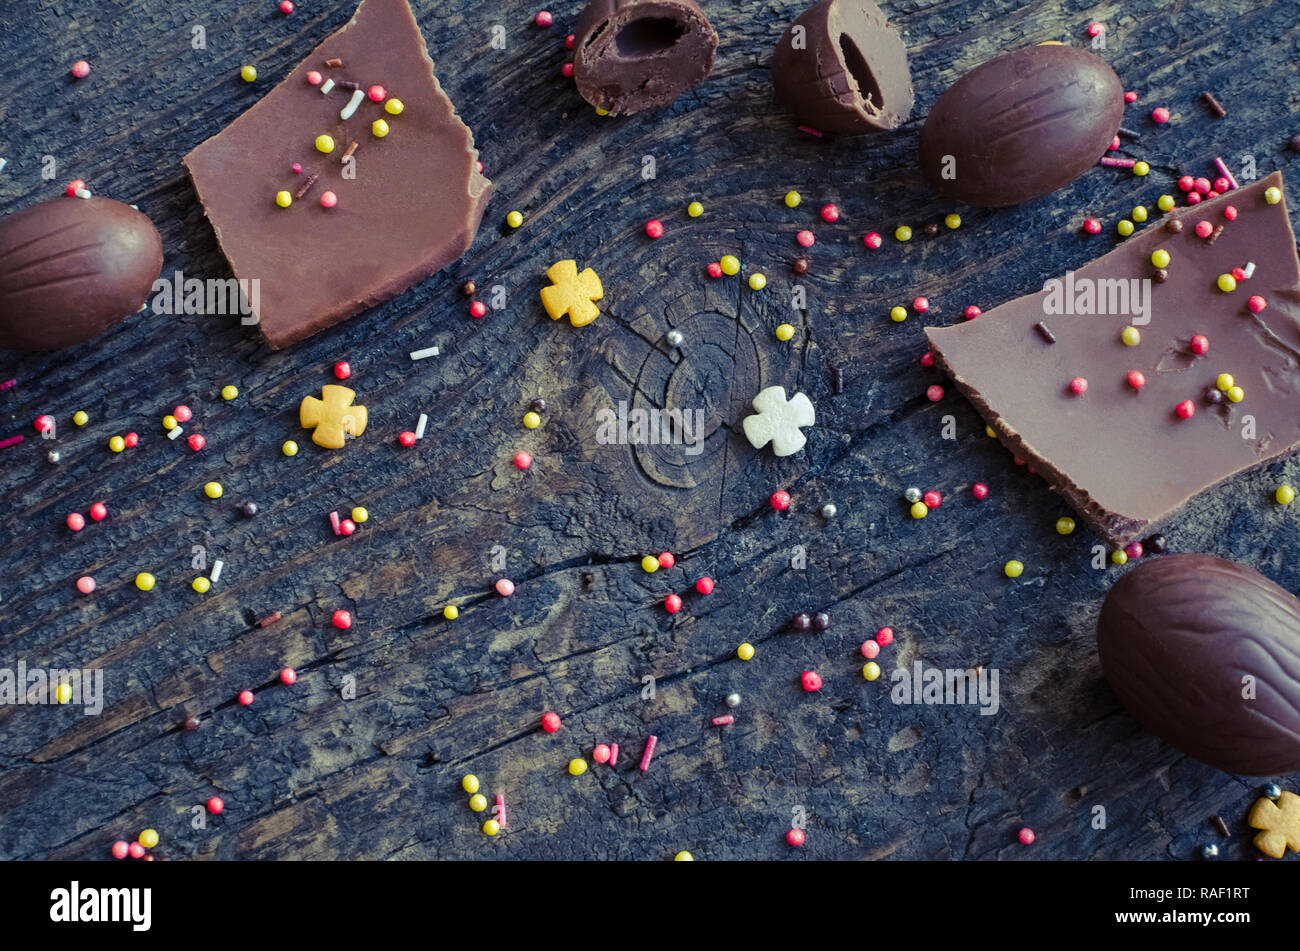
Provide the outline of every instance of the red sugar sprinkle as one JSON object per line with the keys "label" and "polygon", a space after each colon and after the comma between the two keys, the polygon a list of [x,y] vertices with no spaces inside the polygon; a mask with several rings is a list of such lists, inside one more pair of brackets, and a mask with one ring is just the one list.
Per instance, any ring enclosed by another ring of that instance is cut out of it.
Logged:
{"label": "red sugar sprinkle", "polygon": [[647,740],[639,768],[643,772],[647,771],[649,767],[651,759],[657,746],[658,738],[654,735],[650,735]]}
{"label": "red sugar sprinkle", "polygon": [[410,431],[403,431],[398,438],[401,445],[407,448],[414,446],[417,440],[414,432]]}
{"label": "red sugar sprinkle", "polygon": [[983,483],[976,483],[972,488],[972,493],[976,499],[980,499],[981,500],[987,497],[989,490],[988,486]]}
{"label": "red sugar sprinkle", "polygon": [[1157,107],[1151,114],[1152,120],[1158,124],[1163,124],[1168,122],[1170,118],[1170,114],[1168,109],[1163,107]]}
{"label": "red sugar sprinkle", "polygon": [[707,267],[707,272],[710,277],[715,279],[722,277],[723,272],[722,272],[720,264],[716,262],[712,262]]}
{"label": "red sugar sprinkle", "polygon": [[674,614],[680,612],[682,605],[682,599],[677,594],[668,594],[665,599],[665,608],[668,612]]}
{"label": "red sugar sprinkle", "polygon": [[322,83],[322,75],[317,71],[313,70],[306,73],[306,79],[310,85],[317,86]]}
{"label": "red sugar sprinkle", "polygon": [[653,239],[657,239],[663,236],[664,230],[663,223],[656,219],[653,219],[646,222],[645,227],[646,234]]}
{"label": "red sugar sprinkle", "polygon": [[1126,91],[1124,94],[1124,102],[1130,104],[1136,102],[1138,97],[1136,92],[1130,91]]}
{"label": "red sugar sprinkle", "polygon": [[1266,309],[1267,303],[1264,297],[1257,295],[1252,295],[1248,300],[1248,308],[1254,313],[1259,313]]}
{"label": "red sugar sprinkle", "polygon": [[941,385],[935,384],[927,388],[926,393],[927,399],[933,402],[937,402],[943,399],[944,391]]}
{"label": "red sugar sprinkle", "polygon": [[1208,337],[1201,335],[1195,335],[1191,339],[1190,346],[1193,352],[1199,355],[1204,355],[1209,350],[1209,342]]}
{"label": "red sugar sprinkle", "polygon": [[25,438],[21,435],[17,435],[0,441],[0,448],[6,448],[11,445],[21,443]]}
{"label": "red sugar sprinkle", "polygon": [[796,236],[796,240],[799,245],[806,248],[812,246],[815,242],[815,237],[812,231],[806,230],[801,230]]}
{"label": "red sugar sprinkle", "polygon": [[1092,218],[1088,218],[1083,222],[1082,229],[1089,234],[1098,234],[1102,230],[1102,226],[1099,220]]}
{"label": "red sugar sprinkle", "polygon": [[975,305],[968,305],[964,311],[964,315],[967,320],[972,320],[980,316],[982,313],[981,309]]}
{"label": "red sugar sprinkle", "polygon": [[1077,377],[1072,379],[1069,385],[1070,391],[1076,395],[1080,395],[1086,392],[1088,387],[1088,383],[1086,379],[1081,377]]}
{"label": "red sugar sprinkle", "polygon": [[778,511],[783,511],[788,509],[791,503],[791,497],[787,491],[779,490],[772,494],[769,500],[771,507]]}
{"label": "red sugar sprinkle", "polygon": [[1180,189],[1185,192],[1190,192],[1195,186],[1195,181],[1193,177],[1189,175],[1184,175],[1178,179],[1177,184]]}
{"label": "red sugar sprinkle", "polygon": [[290,0],[282,0],[279,4],[279,9],[281,13],[287,16],[293,13],[295,8],[294,3]]}
{"label": "red sugar sprinkle", "polygon": [[519,451],[514,458],[514,464],[521,469],[526,469],[530,467],[532,463],[532,457],[527,451]]}
{"label": "red sugar sprinkle", "polygon": [[923,354],[920,360],[921,365],[928,368],[934,366],[934,356],[932,352],[927,351],[927,352]]}
{"label": "red sugar sprinkle", "polygon": [[79,79],[84,78],[89,75],[91,68],[87,61],[81,60],[74,63],[71,68],[71,73],[74,77]]}
{"label": "red sugar sprinkle", "polygon": [[574,44],[576,38],[574,34],[570,34],[565,38],[565,43],[566,49],[573,49]]}
{"label": "red sugar sprinkle", "polygon": [[534,19],[537,26],[545,28],[551,26],[553,22],[553,15],[548,11],[542,10],[537,13]]}
{"label": "red sugar sprinkle", "polygon": [[1235,206],[1229,205],[1224,208],[1223,214],[1225,218],[1230,221],[1236,220],[1238,216],[1238,211]]}
{"label": "red sugar sprinkle", "polygon": [[872,249],[877,249],[881,247],[883,242],[882,236],[878,233],[873,231],[866,234],[863,239],[863,242],[866,247]]}
{"label": "red sugar sprinkle", "polygon": [[827,203],[821,210],[821,216],[823,220],[829,223],[833,223],[839,219],[840,215],[838,207],[832,203]]}
{"label": "red sugar sprinkle", "polygon": [[574,64],[570,62],[565,62],[561,68],[561,72],[564,77],[572,77],[574,74]]}

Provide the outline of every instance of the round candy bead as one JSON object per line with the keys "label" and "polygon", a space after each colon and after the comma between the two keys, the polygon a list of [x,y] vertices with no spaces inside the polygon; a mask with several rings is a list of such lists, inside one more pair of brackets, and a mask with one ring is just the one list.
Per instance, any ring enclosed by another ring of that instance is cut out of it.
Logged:
{"label": "round candy bead", "polygon": [[1056,522],[1055,527],[1058,534],[1063,535],[1069,535],[1075,531],[1076,525],[1074,519],[1067,517],[1061,517]]}
{"label": "round candy bead", "polygon": [[500,825],[498,821],[494,819],[489,819],[482,825],[482,831],[489,836],[496,836],[500,830]]}
{"label": "round candy bead", "polygon": [[1220,391],[1225,391],[1234,385],[1234,379],[1232,375],[1228,373],[1220,373],[1216,379],[1216,386]]}
{"label": "round candy bead", "polygon": [[558,714],[551,712],[547,712],[542,715],[541,722],[543,730],[547,733],[555,733],[562,727],[562,721]]}
{"label": "round candy bead", "polygon": [[978,317],[982,314],[982,310],[977,305],[970,305],[965,308],[964,313],[965,319],[970,320],[976,319]]}
{"label": "round candy bead", "polygon": [[323,78],[320,72],[313,70],[306,73],[306,78],[309,84],[315,86],[321,85]]}
{"label": "round candy bead", "polygon": [[482,301],[474,301],[470,306],[470,313],[473,318],[481,318],[485,316],[487,312],[487,307]]}
{"label": "round candy bead", "polygon": [[1207,178],[1201,177],[1197,177],[1194,184],[1196,192],[1202,195],[1207,195],[1212,189],[1212,184]]}
{"label": "round candy bead", "polygon": [[791,325],[787,323],[783,323],[775,329],[775,335],[778,340],[785,342],[793,338],[796,329]]}
{"label": "round candy bead", "polygon": [[339,609],[333,612],[331,620],[333,625],[337,628],[342,629],[349,629],[352,625],[353,619],[349,611]]}
{"label": "round candy bead", "polygon": [[1163,212],[1167,212],[1171,210],[1175,207],[1175,199],[1170,194],[1160,195],[1157,201],[1157,207]]}
{"label": "round candy bead", "polygon": [[955,230],[960,227],[962,223],[961,215],[955,213],[951,213],[945,216],[944,222],[947,228]]}
{"label": "round candy bead", "polygon": [[514,463],[518,469],[526,469],[530,467],[532,463],[532,455],[525,451],[519,451],[514,457]]}
{"label": "round candy bead", "polygon": [[714,590],[715,585],[712,578],[705,576],[698,579],[695,585],[697,592],[704,595],[711,594]]}
{"label": "round candy bead", "polygon": [[930,303],[926,297],[916,297],[912,303],[912,307],[915,312],[920,313],[928,312],[930,305]]}
{"label": "round candy bead", "polygon": [[653,573],[659,569],[659,561],[653,556],[649,555],[645,555],[641,560],[641,565],[644,571],[648,573]]}
{"label": "round candy bead", "polygon": [[467,793],[472,794],[477,793],[480,787],[478,778],[473,774],[466,774],[462,779],[462,789]]}
{"label": "round candy bead", "polygon": [[972,488],[972,493],[976,499],[983,499],[987,497],[989,490],[988,486],[983,483],[976,483]]}
{"label": "round candy bead", "polygon": [[395,116],[401,114],[404,108],[404,104],[400,99],[394,98],[390,98],[385,103],[384,108],[387,113]]}
{"label": "round candy bead", "polygon": [[689,851],[684,851],[684,850],[677,853],[674,857],[674,861],[694,861],[693,856]]}
{"label": "round candy bead", "polygon": [[721,265],[715,262],[712,262],[707,266],[706,271],[711,278],[716,279],[721,277],[723,273]]}
{"label": "round candy bead", "polygon": [[229,401],[236,399],[239,395],[239,391],[237,387],[233,385],[225,385],[221,391],[221,395],[224,400]]}
{"label": "round candy bead", "polygon": [[340,523],[339,530],[341,535],[350,536],[356,532],[357,526],[351,519],[343,519]]}
{"label": "round candy bead", "polygon": [[1169,121],[1170,115],[1169,110],[1163,107],[1158,107],[1152,111],[1152,120],[1158,124],[1163,124]]}
{"label": "round candy bead", "polygon": [[1127,553],[1122,548],[1111,553],[1110,557],[1113,564],[1117,565],[1122,565],[1126,564],[1128,557]]}
{"label": "round candy bead", "polygon": [[139,844],[148,849],[156,847],[159,841],[159,835],[157,831],[153,829],[145,829],[140,834],[137,840]]}
{"label": "round candy bead", "polygon": [[1127,219],[1121,219],[1117,225],[1117,231],[1120,236],[1127,237],[1134,233],[1134,226],[1133,222]]}
{"label": "round candy bead", "polygon": [[1168,252],[1163,249],[1158,249],[1152,252],[1151,258],[1151,262],[1155,267],[1162,268],[1167,267],[1171,260]]}
{"label": "round candy bead", "polygon": [[1133,174],[1140,177],[1146,176],[1150,171],[1150,165],[1144,161],[1136,161],[1133,170]]}
{"label": "round candy bead", "polygon": [[909,226],[903,225],[896,228],[895,233],[894,232],[896,240],[903,242],[909,241],[912,237],[912,230]]}
{"label": "round candy bead", "polygon": [[1178,179],[1177,184],[1180,189],[1185,192],[1190,192],[1195,186],[1195,181],[1193,177],[1189,175],[1184,175]]}
{"label": "round candy bead", "polygon": [[[1202,197],[1200,193],[1192,190],[1186,197],[1186,201],[1188,205],[1194,205],[1200,203]],[[1180,222],[1171,222],[1172,225]]]}
{"label": "round candy bead", "polygon": [[1127,558],[1137,560],[1143,555],[1143,547],[1140,542],[1134,541],[1127,545],[1124,550]]}
{"label": "round candy bead", "polygon": [[135,584],[138,589],[144,591],[149,591],[154,588],[156,581],[155,577],[151,573],[143,572],[136,575]]}
{"label": "round candy bead", "polygon": [[1031,844],[1035,841],[1035,835],[1031,828],[1025,827],[1019,830],[1018,838],[1021,843],[1026,845]]}
{"label": "round candy bead", "polygon": [[90,594],[95,590],[96,584],[92,576],[83,576],[77,579],[76,584],[77,590],[83,594]]}
{"label": "round candy bead", "polygon": [[363,523],[367,521],[369,516],[368,511],[363,507],[358,506],[353,508],[350,513],[353,521],[357,523]]}
{"label": "round candy bead", "polygon": [[1285,484],[1277,487],[1274,494],[1276,502],[1283,505],[1289,505],[1295,498],[1295,492],[1293,488]]}
{"label": "round candy bead", "polygon": [[212,499],[220,498],[223,494],[224,490],[220,483],[214,481],[206,483],[203,488],[205,495]]}
{"label": "round candy bead", "polygon": [[923,501],[917,501],[911,505],[909,510],[911,515],[914,519],[921,519],[926,517],[930,511]]}
{"label": "round candy bead", "polygon": [[85,525],[85,518],[79,513],[74,512],[68,514],[64,520],[68,528],[75,532],[83,529]]}
{"label": "round candy bead", "polygon": [[282,444],[282,453],[286,456],[293,456],[297,454],[298,450],[298,445],[293,441],[287,441]]}
{"label": "round candy bead", "polygon": [[693,218],[700,217],[704,211],[704,207],[699,201],[692,201],[687,207],[687,212],[688,216]]}
{"label": "round candy bead", "polygon": [[568,767],[568,771],[571,775],[576,776],[581,775],[587,771],[588,765],[584,759],[580,758],[575,758],[570,760]]}
{"label": "round candy bead", "polygon": [[224,810],[224,803],[221,798],[214,796],[209,798],[206,805],[207,809],[210,814],[217,815],[221,814]]}
{"label": "round candy bead", "polygon": [[655,218],[646,222],[645,226],[645,232],[650,238],[655,239],[662,237],[664,230],[663,223]]}
{"label": "round candy bead", "polygon": [[1196,225],[1194,230],[1198,237],[1207,238],[1213,233],[1213,226],[1208,220],[1201,220]]}
{"label": "round candy bead", "polygon": [[879,233],[872,231],[863,236],[863,242],[866,247],[870,249],[877,249],[881,247],[883,243],[883,238]]}
{"label": "round candy bead", "polygon": [[811,618],[812,626],[819,631],[826,631],[831,625],[831,619],[828,613],[824,612],[818,612]]}
{"label": "round candy bead", "polygon": [[281,190],[275,193],[275,201],[276,205],[282,208],[289,208],[293,202],[292,194],[286,190]]}
{"label": "round candy bead", "polygon": [[943,387],[937,383],[928,387],[926,393],[927,399],[933,402],[937,402],[943,399],[944,393]]}
{"label": "round candy bead", "polygon": [[895,306],[890,311],[890,316],[893,321],[898,322],[902,322],[906,320],[908,313],[905,307],[899,306]]}
{"label": "round candy bead", "polygon": [[1076,395],[1081,395],[1087,391],[1088,385],[1087,380],[1082,377],[1077,377],[1072,379],[1069,385],[1070,391]]}
{"label": "round candy bead", "polygon": [[748,661],[754,656],[755,650],[752,644],[746,642],[739,645],[737,649],[737,657],[743,661]]}
{"label": "round candy bead", "polygon": [[823,684],[822,679],[815,671],[808,670],[803,672],[801,676],[801,683],[804,690],[808,692],[814,692],[821,689]]}
{"label": "round candy bead", "polygon": [[806,632],[810,630],[812,626],[812,620],[811,616],[805,613],[800,613],[793,616],[791,620],[791,627],[795,630],[801,632]]}
{"label": "round candy bead", "polygon": [[252,704],[254,700],[254,694],[248,690],[243,690],[238,696],[238,702],[242,705],[247,706]]}
{"label": "round candy bead", "polygon": [[[1224,208],[1223,213],[1226,220],[1233,221],[1238,217],[1238,211],[1235,206],[1229,205]],[[1220,179],[1219,182],[1223,182],[1225,187],[1219,188],[1216,181],[1216,187],[1221,193],[1228,190],[1228,184],[1225,179]]]}
{"label": "round candy bead", "polygon": [[292,14],[295,8],[292,0],[281,0],[279,7],[280,11],[285,15]]}
{"label": "round candy bead", "polygon": [[335,142],[333,138],[327,134],[321,134],[316,138],[314,143],[317,150],[324,154],[329,154],[335,149]]}
{"label": "round candy bead", "polygon": [[146,853],[145,848],[138,842],[131,842],[128,847],[128,853],[131,858],[140,859],[144,857]]}
{"label": "round candy bead", "polygon": [[769,500],[771,507],[778,511],[783,511],[788,509],[791,503],[791,495],[783,490],[778,490],[772,494]]}
{"label": "round candy bead", "polygon": [[1250,311],[1254,313],[1259,313],[1266,309],[1267,305],[1265,298],[1259,295],[1253,295],[1248,298],[1247,305]]}
{"label": "round candy bead", "polygon": [[112,436],[109,441],[109,447],[112,452],[119,453],[123,451],[126,448],[125,441],[121,436]]}
{"label": "round candy bead", "polygon": [[878,642],[872,639],[868,639],[861,644],[860,649],[861,654],[868,659],[872,659],[878,656],[880,651],[880,646]]}
{"label": "round candy bead", "polygon": [[599,764],[604,764],[608,762],[611,755],[611,751],[609,746],[604,744],[600,744],[594,747],[592,755],[593,760]]}
{"label": "round candy bead", "polygon": [[1140,390],[1145,384],[1145,377],[1139,370],[1131,370],[1126,377],[1126,381],[1131,388]]}
{"label": "round candy bead", "polygon": [[126,448],[133,448],[138,445],[139,439],[138,434],[134,432],[128,432],[123,438],[124,444]]}
{"label": "round candy bead", "polygon": [[765,276],[761,273],[754,273],[749,276],[748,283],[751,289],[756,291],[765,288],[767,282]]}
{"label": "round candy bead", "polygon": [[1128,346],[1135,346],[1141,342],[1141,333],[1134,327],[1130,326],[1123,329],[1120,336],[1121,341]]}
{"label": "round candy bead", "polygon": [[1241,402],[1244,398],[1244,391],[1240,386],[1234,385],[1225,391],[1225,396],[1232,402],[1236,403]]}
{"label": "round candy bead", "polygon": [[739,273],[741,265],[738,259],[732,255],[724,255],[720,260],[720,267],[723,273],[729,276],[733,276]]}
{"label": "round candy bead", "polygon": [[893,642],[895,634],[891,627],[886,626],[879,629],[875,636],[875,641],[882,647],[887,646]]}
{"label": "round candy bead", "polygon": [[932,490],[924,493],[922,500],[927,507],[933,509],[938,508],[941,504],[942,498],[939,492]]}
{"label": "round candy bead", "polygon": [[1131,212],[1130,217],[1134,222],[1144,223],[1149,217],[1147,209],[1143,206],[1135,206]]}
{"label": "round candy bead", "polygon": [[446,620],[455,620],[459,617],[459,612],[457,607],[453,605],[446,605],[443,610],[443,615]]}
{"label": "round candy bead", "polygon": [[115,859],[125,859],[129,853],[129,846],[127,842],[123,840],[118,840],[112,846],[111,853]]}
{"label": "round candy bead", "polygon": [[1269,205],[1277,204],[1281,201],[1282,195],[1281,191],[1276,187],[1270,187],[1264,191],[1264,199]]}
{"label": "round candy bead", "polygon": [[1099,234],[1102,229],[1102,225],[1099,220],[1092,218],[1087,218],[1083,223],[1082,229],[1089,234]]}
{"label": "round candy bead", "polygon": [[522,421],[524,426],[529,429],[535,429],[539,427],[541,423],[541,418],[539,414],[530,411],[524,414]]}
{"label": "round candy bead", "polygon": [[515,585],[509,578],[502,578],[497,580],[494,586],[496,591],[500,596],[507,597],[511,596],[515,591]]}
{"label": "round candy bead", "polygon": [[296,683],[297,677],[296,671],[292,668],[286,667],[280,671],[279,678],[284,685],[292,685]]}
{"label": "round candy bead", "polygon": [[521,226],[523,222],[523,217],[522,213],[516,210],[508,213],[506,217],[506,222],[509,227],[513,228],[517,228]]}
{"label": "round candy bead", "polygon": [[784,203],[791,208],[797,207],[801,201],[801,197],[798,192],[793,190],[786,193],[784,197]]}
{"label": "round candy bead", "polygon": [[84,411],[78,411],[73,415],[72,419],[75,425],[80,426],[84,426],[89,420],[88,414]]}
{"label": "round candy bead", "polygon": [[318,203],[324,208],[329,209],[337,206],[338,200],[337,195],[332,191],[325,191],[321,196]]}
{"label": "round candy bead", "polygon": [[390,130],[388,123],[383,118],[377,118],[372,122],[371,129],[372,133],[375,137],[382,138],[387,136]]}
{"label": "round candy bead", "polygon": [[821,208],[821,216],[824,221],[828,222],[834,222],[838,220],[840,216],[839,208],[831,202]]}
{"label": "round candy bead", "polygon": [[199,593],[207,593],[211,587],[211,583],[209,579],[202,576],[198,576],[192,580],[191,586],[193,590]]}
{"label": "round candy bead", "polygon": [[1191,400],[1185,400],[1176,405],[1175,411],[1178,416],[1183,419],[1187,419],[1193,416],[1195,411],[1195,406]]}
{"label": "round candy bead", "polygon": [[676,594],[668,594],[665,599],[665,609],[670,613],[679,613],[682,607],[682,599]]}
{"label": "round candy bead", "polygon": [[786,835],[786,840],[789,845],[796,847],[802,846],[806,842],[806,837],[804,831],[800,829],[790,829]]}
{"label": "round candy bead", "polygon": [[206,444],[206,438],[198,433],[190,435],[187,439],[187,443],[191,450],[197,452],[202,450]]}
{"label": "round candy bead", "polygon": [[1017,578],[1023,573],[1024,567],[1020,561],[1014,560],[1009,560],[1004,566],[1004,572],[1007,577],[1012,578]]}
{"label": "round candy bead", "polygon": [[815,241],[815,236],[813,232],[809,230],[800,230],[796,236],[796,240],[799,245],[806,248],[814,245]]}
{"label": "round candy bead", "polygon": [[468,804],[472,811],[478,812],[482,812],[486,810],[488,806],[488,801],[484,795],[476,793],[470,797]]}
{"label": "round candy bead", "polygon": [[666,569],[672,568],[675,564],[675,557],[669,552],[663,552],[658,555],[657,560],[659,567]]}
{"label": "round candy bead", "polygon": [[552,25],[553,21],[553,16],[549,11],[541,10],[535,16],[535,22],[538,27],[548,27]]}
{"label": "round candy bead", "polygon": [[247,83],[253,83],[257,78],[257,71],[255,67],[251,65],[246,65],[240,68],[240,77]]}
{"label": "round candy bead", "polygon": [[879,678],[881,671],[879,665],[874,662],[869,662],[863,666],[862,671],[863,677],[869,681],[873,681]]}
{"label": "round candy bead", "polygon": [[1194,354],[1203,355],[1209,350],[1209,342],[1208,337],[1201,335],[1194,335],[1190,341],[1190,347]]}

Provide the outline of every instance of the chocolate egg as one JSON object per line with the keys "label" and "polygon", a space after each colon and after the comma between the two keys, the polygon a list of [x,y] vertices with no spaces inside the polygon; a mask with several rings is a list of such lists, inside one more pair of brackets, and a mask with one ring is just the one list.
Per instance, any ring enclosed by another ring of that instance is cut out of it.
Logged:
{"label": "chocolate egg", "polygon": [[945,92],[934,105],[921,132],[919,151],[921,168],[926,179],[940,194],[978,206],[997,207],[1018,204],[1047,194],[1069,183],[1099,161],[1121,124],[1124,107],[1122,86],[1112,67],[1089,51],[1061,45],[1038,45],[998,57],[972,70]]}
{"label": "chocolate egg", "polygon": [[53,350],[85,341],[119,323],[127,315],[140,310],[162,268],[162,241],[148,217],[121,202],[101,197],[61,197],[29,207],[0,220],[0,349],[29,350]]}
{"label": "chocolate egg", "polygon": [[1286,774],[1300,769],[1300,603],[1293,595],[1252,569],[1209,555],[1183,554],[1163,556],[1138,565],[1111,588],[1104,602],[1096,628],[1102,669],[1121,702],[1145,728],[1188,755],[1230,773],[1256,776]]}

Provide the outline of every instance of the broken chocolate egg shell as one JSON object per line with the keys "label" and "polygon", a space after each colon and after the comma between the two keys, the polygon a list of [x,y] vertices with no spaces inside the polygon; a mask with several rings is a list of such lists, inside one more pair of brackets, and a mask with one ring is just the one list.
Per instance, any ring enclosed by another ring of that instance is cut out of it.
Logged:
{"label": "broken chocolate egg shell", "polygon": [[1105,677],[1128,711],[1151,732],[1189,756],[1232,774],[1272,776],[1300,770],[1300,603],[1292,594],[1252,569],[1206,554],[1177,554],[1145,560],[1116,583],[1106,596],[1097,624],[1098,651]]}
{"label": "broken chocolate egg shell", "polygon": [[704,81],[711,70],[719,40],[703,11],[691,0],[592,0],[580,15],[575,32],[574,76],[579,92],[589,103],[616,116],[665,106]]}
{"label": "broken chocolate egg shell", "polygon": [[786,32],[778,44],[772,62],[772,76],[777,95],[799,122],[822,132],[859,134],[893,130],[909,117],[914,99],[905,46],[897,31],[888,25],[883,11],[869,0],[822,0],[804,12]]}

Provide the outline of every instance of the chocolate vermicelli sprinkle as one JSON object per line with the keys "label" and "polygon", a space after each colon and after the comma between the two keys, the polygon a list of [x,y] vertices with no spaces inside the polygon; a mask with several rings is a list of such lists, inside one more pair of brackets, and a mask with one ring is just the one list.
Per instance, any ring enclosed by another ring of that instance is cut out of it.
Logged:
{"label": "chocolate vermicelli sprinkle", "polygon": [[1219,223],[1214,229],[1210,236],[1206,240],[1207,244],[1213,244],[1218,238],[1224,230],[1224,226]]}
{"label": "chocolate vermicelli sprinkle", "polygon": [[1056,339],[1048,327],[1042,322],[1035,324],[1035,329],[1043,339],[1050,344],[1054,344]]}
{"label": "chocolate vermicelli sprinkle", "polygon": [[326,60],[324,64],[328,67],[334,68],[341,67],[343,64],[341,58],[334,57]]}
{"label": "chocolate vermicelli sprinkle", "polygon": [[1201,97],[1202,101],[1208,106],[1211,111],[1217,118],[1221,118],[1226,115],[1226,111],[1213,94],[1209,92],[1202,92]]}
{"label": "chocolate vermicelli sprinkle", "polygon": [[319,177],[317,174],[312,174],[306,179],[296,192],[294,196],[296,200],[302,198],[315,184]]}
{"label": "chocolate vermicelli sprinkle", "polygon": [[1225,837],[1231,837],[1231,833],[1223,819],[1220,816],[1216,815],[1210,820],[1220,834]]}

